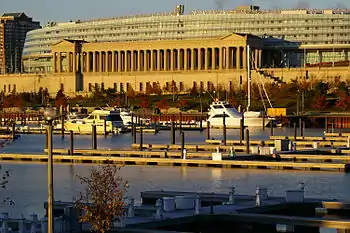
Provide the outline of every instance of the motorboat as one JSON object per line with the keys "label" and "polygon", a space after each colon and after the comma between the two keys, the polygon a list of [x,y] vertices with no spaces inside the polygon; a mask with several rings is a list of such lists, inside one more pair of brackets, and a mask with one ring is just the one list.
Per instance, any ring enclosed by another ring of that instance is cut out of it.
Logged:
{"label": "motorboat", "polygon": [[266,127],[270,123],[271,119],[267,118],[264,118],[261,112],[256,112],[252,111],[241,113],[234,107],[229,103],[225,101],[220,101],[216,100],[210,105],[210,109],[208,113],[209,116],[207,120],[210,124],[210,126],[214,128],[223,127],[223,117],[225,114],[225,124],[227,128],[239,128],[241,123],[240,122],[244,115],[244,126],[249,127],[262,127],[264,123]]}
{"label": "motorboat", "polygon": [[81,133],[87,133],[92,132],[92,126],[96,124],[96,132],[100,134],[104,133],[105,127],[107,133],[114,132],[118,132],[118,128],[119,129],[124,127],[123,121],[119,112],[115,111],[105,110],[95,110],[86,117],[82,119],[72,119],[65,122],[64,127],[66,131],[71,131]]}

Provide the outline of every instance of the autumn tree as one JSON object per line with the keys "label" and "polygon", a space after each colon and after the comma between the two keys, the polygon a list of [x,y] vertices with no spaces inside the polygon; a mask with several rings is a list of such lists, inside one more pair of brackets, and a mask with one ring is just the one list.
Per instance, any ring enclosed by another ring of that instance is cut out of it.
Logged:
{"label": "autumn tree", "polygon": [[146,95],[154,94],[153,93],[153,89],[150,83],[148,82],[146,83],[146,87],[145,91]]}
{"label": "autumn tree", "polygon": [[339,97],[338,101],[336,102],[336,106],[338,109],[345,110],[349,109],[350,105],[350,95],[349,97],[347,93],[341,91],[338,95]]}
{"label": "autumn tree", "polygon": [[59,90],[56,95],[55,102],[55,106],[58,108],[62,106],[63,108],[66,107],[67,103],[67,98],[64,93],[63,90]]}
{"label": "autumn tree", "polygon": [[127,97],[131,98],[131,99],[135,98],[136,94],[134,90],[130,85],[127,89]]}
{"label": "autumn tree", "polygon": [[127,188],[127,183],[118,174],[121,168],[110,162],[108,164],[92,168],[87,177],[77,176],[83,185],[85,185],[85,191],[81,193],[79,198],[75,202],[76,207],[81,210],[80,222],[89,222],[92,226],[92,231],[99,233],[104,233],[111,230],[114,221],[123,216],[123,208],[125,204],[125,196]]}
{"label": "autumn tree", "polygon": [[4,99],[2,106],[3,106],[3,108],[17,107],[21,107],[23,106],[23,102],[21,98],[20,97],[20,96],[13,94],[12,94],[8,96]]}
{"label": "autumn tree", "polygon": [[198,88],[196,82],[194,82],[192,88],[190,90],[189,94],[194,97],[197,97],[198,95]]}
{"label": "autumn tree", "polygon": [[139,106],[142,108],[146,109],[150,107],[150,103],[147,97],[142,97],[139,101]]}
{"label": "autumn tree", "polygon": [[177,106],[181,109],[187,107],[188,107],[188,101],[186,100],[182,99],[177,102]]}
{"label": "autumn tree", "polygon": [[153,93],[159,95],[163,94],[162,93],[162,90],[160,85],[158,81],[157,83],[154,83],[153,86]]}
{"label": "autumn tree", "polygon": [[314,102],[312,107],[315,109],[319,110],[323,110],[327,108],[328,104],[327,100],[325,95],[316,95],[315,99],[314,97]]}
{"label": "autumn tree", "polygon": [[156,103],[156,107],[160,109],[168,109],[169,107],[168,101],[165,99],[164,99],[160,100],[160,101]]}

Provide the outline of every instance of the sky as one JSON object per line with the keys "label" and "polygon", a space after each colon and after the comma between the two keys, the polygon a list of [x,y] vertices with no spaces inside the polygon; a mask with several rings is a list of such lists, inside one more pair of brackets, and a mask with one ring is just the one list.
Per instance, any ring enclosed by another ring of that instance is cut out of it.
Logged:
{"label": "sky", "polygon": [[173,10],[175,6],[181,4],[185,5],[185,12],[189,12],[195,9],[231,9],[238,5],[247,5],[252,4],[259,5],[262,9],[277,8],[293,8],[300,7],[323,8],[339,8],[350,7],[350,2],[347,0],[337,0],[333,1],[325,0],[250,0],[0,0],[1,4],[0,13],[11,12],[24,12],[35,20],[40,21],[42,25],[49,21],[64,22],[72,20],[82,20],[109,17],[138,14],[145,14],[159,12],[168,12]]}

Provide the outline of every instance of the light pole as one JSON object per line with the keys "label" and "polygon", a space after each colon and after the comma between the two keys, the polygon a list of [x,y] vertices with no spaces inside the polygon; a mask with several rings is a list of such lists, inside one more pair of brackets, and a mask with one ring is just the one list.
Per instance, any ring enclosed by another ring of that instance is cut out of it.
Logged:
{"label": "light pole", "polygon": [[44,114],[45,121],[47,122],[47,140],[48,162],[48,204],[47,208],[48,224],[48,233],[54,233],[54,226],[53,207],[54,198],[53,183],[53,150],[52,146],[53,144],[52,142],[53,120],[57,117],[56,110],[55,110],[51,108],[47,108],[49,109],[45,109]]}

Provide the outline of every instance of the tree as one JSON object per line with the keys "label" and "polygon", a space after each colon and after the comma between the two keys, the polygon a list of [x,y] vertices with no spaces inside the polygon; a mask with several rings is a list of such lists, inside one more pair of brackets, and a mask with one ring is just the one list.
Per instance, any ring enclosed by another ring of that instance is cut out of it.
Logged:
{"label": "tree", "polygon": [[145,109],[149,108],[150,104],[150,103],[147,97],[142,97],[139,101],[139,106],[144,109]]}
{"label": "tree", "polygon": [[89,222],[92,226],[91,230],[100,233],[104,233],[110,230],[114,221],[123,216],[123,207],[125,204],[125,196],[127,188],[127,182],[124,182],[122,178],[118,174],[120,167],[117,166],[109,161],[109,163],[100,167],[91,169],[89,175],[86,177],[77,176],[82,184],[86,186],[85,190],[75,202],[76,207],[81,210],[80,222]]}
{"label": "tree", "polygon": [[12,94],[12,95],[7,96],[4,100],[2,105],[4,109],[5,108],[16,107],[21,107],[23,106],[23,102],[21,98],[20,97],[20,96]]}
{"label": "tree", "polygon": [[156,103],[156,107],[160,109],[168,109],[169,107],[169,105],[166,99],[164,99],[160,100],[160,101]]}
{"label": "tree", "polygon": [[188,107],[188,101],[183,99],[182,99],[178,101],[177,106],[181,109],[187,107]]}
{"label": "tree", "polygon": [[162,93],[162,90],[160,85],[158,81],[157,83],[154,83],[153,86],[153,93],[159,95],[163,94]]}
{"label": "tree", "polygon": [[146,95],[154,94],[153,93],[153,89],[150,83],[148,81],[146,84],[146,91],[145,89]]}
{"label": "tree", "polygon": [[190,90],[189,94],[194,97],[197,97],[198,95],[198,90],[196,82],[194,82],[192,88]]}
{"label": "tree", "polygon": [[135,98],[136,94],[134,90],[130,85],[127,89],[127,97],[131,98],[131,99]]}
{"label": "tree", "polygon": [[325,95],[318,95],[314,98],[314,102],[312,107],[315,109],[319,110],[323,110],[327,108],[328,104],[327,100]]}
{"label": "tree", "polygon": [[168,91],[174,94],[175,93],[179,92],[178,91],[177,85],[175,81],[173,79],[170,84],[169,89]]}
{"label": "tree", "polygon": [[337,102],[336,103],[336,107],[342,110],[346,110],[349,109],[350,105],[350,96],[346,95],[348,94],[344,92],[339,92],[339,98]]}
{"label": "tree", "polygon": [[67,99],[64,93],[63,94],[63,90],[59,90],[56,95],[55,101],[55,105],[57,108],[63,106],[61,107],[66,107],[67,103]]}

